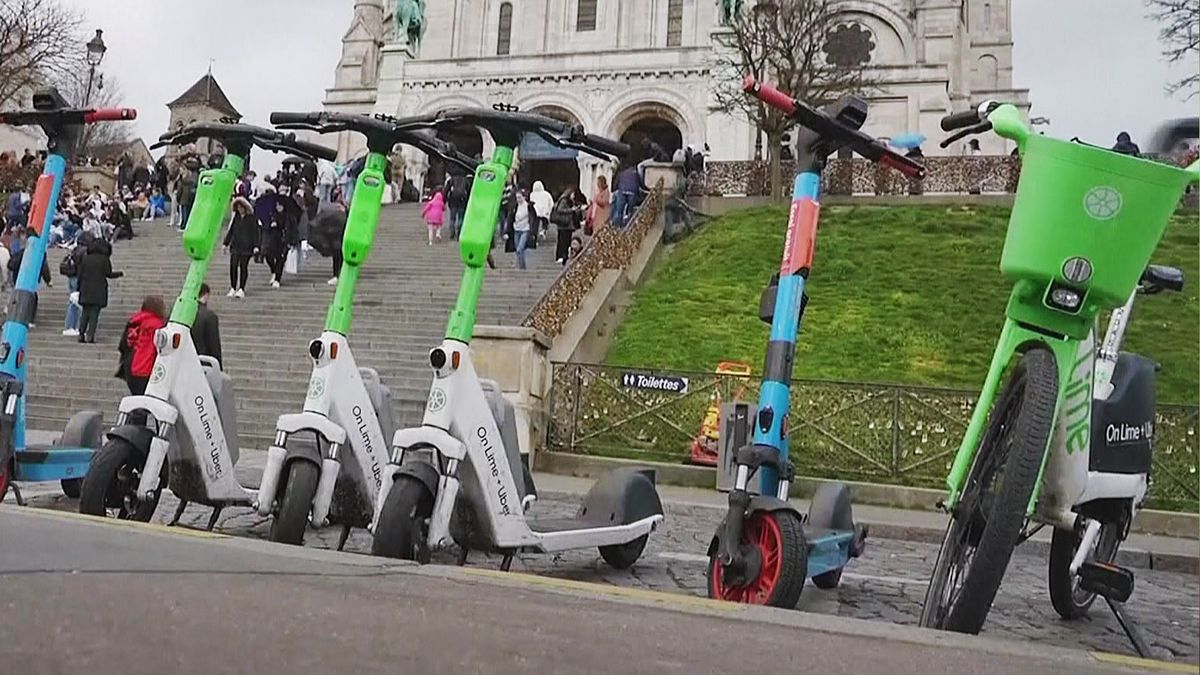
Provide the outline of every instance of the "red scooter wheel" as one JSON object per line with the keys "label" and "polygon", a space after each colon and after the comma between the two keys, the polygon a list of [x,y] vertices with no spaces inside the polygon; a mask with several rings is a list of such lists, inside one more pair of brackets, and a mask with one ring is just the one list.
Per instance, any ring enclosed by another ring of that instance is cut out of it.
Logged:
{"label": "red scooter wheel", "polygon": [[11,464],[6,462],[3,466],[0,466],[0,502],[3,502],[9,487],[11,471]]}
{"label": "red scooter wheel", "polygon": [[756,511],[747,519],[742,532],[742,544],[756,549],[760,560],[757,576],[743,586],[726,583],[724,566],[715,552],[710,558],[708,569],[708,597],[727,601],[787,608],[794,608],[799,599],[807,573],[807,548],[805,544],[802,524],[798,515],[791,511],[784,510],[773,512]]}

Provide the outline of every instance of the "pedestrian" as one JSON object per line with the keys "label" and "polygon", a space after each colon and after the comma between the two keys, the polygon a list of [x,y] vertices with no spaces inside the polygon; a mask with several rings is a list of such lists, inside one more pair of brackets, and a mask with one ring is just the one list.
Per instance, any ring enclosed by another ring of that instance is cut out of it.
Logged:
{"label": "pedestrian", "polygon": [[310,243],[319,253],[332,259],[332,277],[327,281],[327,285],[336,285],[343,265],[342,244],[347,217],[346,209],[341,204],[331,201],[320,206],[316,217],[313,221],[310,230]]}
{"label": "pedestrian", "polygon": [[543,238],[548,227],[549,220],[555,204],[553,197],[544,187],[542,181],[535,181],[529,194],[529,201],[532,205],[536,216],[536,221],[531,224],[531,238]]}
{"label": "pedestrian", "polygon": [[527,269],[526,252],[529,247],[529,243],[532,238],[531,231],[536,219],[533,209],[524,191],[516,190],[513,199],[514,205],[512,215],[510,220],[511,228],[505,232],[505,251],[515,253],[518,269]]}
{"label": "pedestrian", "polygon": [[333,192],[337,177],[336,166],[330,161],[322,158],[317,160],[317,194],[320,205],[328,204],[332,199]]}
{"label": "pedestrian", "polygon": [[422,216],[427,225],[428,231],[428,245],[432,246],[435,241],[441,242],[441,232],[444,221],[446,206],[442,190],[438,188],[422,209]]}
{"label": "pedestrian", "polygon": [[165,194],[156,185],[153,189],[148,201],[148,205],[143,218],[146,221],[167,215],[167,206]]}
{"label": "pedestrian", "polygon": [[583,249],[584,245],[583,239],[578,235],[574,235],[571,240],[567,258],[569,260],[573,260],[579,256]]}
{"label": "pedestrian", "polygon": [[154,333],[166,325],[166,310],[164,300],[158,296],[150,295],[145,297],[140,310],[133,314],[127,323],[118,346],[120,361],[116,376],[124,380],[131,394],[136,395],[144,395],[153,368],[157,353],[154,343]]}
{"label": "pedestrian", "polygon": [[20,162],[21,167],[26,168],[32,165],[36,158],[32,153],[29,148],[25,148],[22,156]]}
{"label": "pedestrian", "polygon": [[563,191],[551,212],[551,221],[555,225],[556,235],[556,244],[555,259],[558,264],[565,265],[570,244],[570,240],[580,225],[586,205],[581,205],[576,188],[569,187]]}
{"label": "pedestrian", "polygon": [[1128,132],[1122,131],[1117,136],[1116,142],[1111,150],[1118,153],[1136,157],[1140,157],[1140,149],[1137,144],[1133,143]]}
{"label": "pedestrian", "polygon": [[[13,252],[8,262],[8,268],[12,285],[15,287],[22,263],[24,255],[28,249],[27,241],[19,250]],[[37,282],[45,282],[48,287],[52,287],[52,280],[46,259],[43,257],[42,263]],[[35,291],[33,309],[30,319],[30,327],[35,327],[38,303],[38,297]],[[22,242],[28,237],[23,230],[21,236]]]}
{"label": "pedestrian", "polygon": [[270,285],[274,288],[280,288],[287,251],[286,235],[287,223],[287,215],[283,197],[273,200],[273,212],[269,217],[261,237],[261,249],[271,272],[271,280]]}
{"label": "pedestrian", "polygon": [[[976,160],[972,159],[968,165],[968,194],[977,195],[982,193],[983,171]],[[973,158],[982,156],[982,152],[978,139],[969,139],[967,147],[967,154]]]}
{"label": "pedestrian", "polygon": [[181,169],[178,181],[178,197],[180,205],[180,219],[179,228],[182,232],[186,228],[195,199],[198,179],[197,175],[185,161]]}
{"label": "pedestrian", "polygon": [[112,246],[106,239],[100,237],[92,240],[88,245],[87,250],[78,267],[79,304],[82,308],[78,339],[80,343],[94,343],[100,312],[108,303],[108,280],[122,277],[124,272],[112,270],[111,258]]}
{"label": "pedestrian", "polygon": [[190,332],[198,355],[214,357],[219,363],[223,363],[220,337],[219,322],[217,315],[209,307],[210,288],[206,283],[202,283],[197,298],[198,305],[196,316]]}
{"label": "pedestrian", "polygon": [[616,175],[615,184],[616,192],[612,200],[612,207],[611,222],[618,229],[624,229],[628,218],[628,212],[631,211],[641,189],[641,183],[636,166],[628,165]]}
{"label": "pedestrian", "polygon": [[261,231],[249,200],[243,197],[236,197],[233,202],[233,215],[226,235],[223,241],[223,246],[230,255],[230,287],[227,297],[244,298],[250,260],[259,253],[261,245]]}
{"label": "pedestrian", "polygon": [[65,315],[64,328],[62,332],[62,336],[76,337],[80,335],[79,327],[81,308],[79,301],[79,272],[82,261],[86,254],[87,246],[91,240],[90,234],[82,232],[77,239],[74,246],[62,259],[59,270],[61,274],[67,278],[68,302]]}
{"label": "pedestrian", "polygon": [[605,223],[609,221],[611,214],[612,195],[609,189],[607,178],[603,175],[599,175],[596,180],[597,186],[587,213],[585,224],[584,233],[590,236]]}
{"label": "pedestrian", "polygon": [[460,236],[471,187],[471,181],[465,173],[451,173],[447,181],[445,202],[449,213],[449,238],[456,241]]}

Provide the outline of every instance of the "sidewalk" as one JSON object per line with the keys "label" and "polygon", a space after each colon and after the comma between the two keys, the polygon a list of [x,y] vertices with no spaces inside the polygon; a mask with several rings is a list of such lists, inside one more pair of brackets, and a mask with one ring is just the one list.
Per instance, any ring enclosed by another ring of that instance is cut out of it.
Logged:
{"label": "sidewalk", "polygon": [[[947,525],[947,516],[939,512],[912,510],[866,505],[853,505],[855,521],[870,525],[870,537],[940,543]],[[1200,540],[1131,533],[1122,547],[1119,561],[1128,566],[1195,573],[1200,572]],[[727,494],[714,490],[666,485],[659,485],[658,490],[664,504],[691,509],[724,510],[727,506]],[[555,494],[580,495],[586,493],[593,483],[590,479],[536,472],[534,478],[540,493],[548,495]],[[1051,529],[1044,527],[1017,551],[1042,555],[1048,551]],[[806,499],[791,499],[802,513],[806,513],[809,505]]]}

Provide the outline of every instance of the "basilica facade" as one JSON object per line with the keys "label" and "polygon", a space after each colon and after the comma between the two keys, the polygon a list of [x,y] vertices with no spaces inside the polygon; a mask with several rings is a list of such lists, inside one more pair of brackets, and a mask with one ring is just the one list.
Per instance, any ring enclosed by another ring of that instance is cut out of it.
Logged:
{"label": "basilica facade", "polygon": [[[670,151],[683,145],[707,146],[710,161],[754,159],[761,151],[761,139],[748,120],[716,110],[713,91],[718,74],[723,14],[730,0],[435,0],[356,0],[352,23],[345,35],[333,87],[327,91],[326,109],[350,112],[376,112],[399,116],[463,105],[482,106],[504,103],[582,124],[589,131],[634,143],[648,136]],[[864,129],[878,137],[917,132],[927,135],[926,154],[962,153],[962,146],[939,150],[941,115],[987,98],[1015,102],[1027,109],[1027,91],[1013,88],[1010,0],[845,0],[839,3],[844,20],[838,27],[857,35],[874,87],[868,95],[871,110]],[[523,176],[590,186],[595,172],[607,169],[591,158],[530,141],[519,150]],[[487,134],[466,133],[452,139],[469,152],[488,153],[492,147]],[[349,136],[338,140],[344,158],[363,152],[361,141]],[[984,153],[1001,154],[1009,150],[999,138],[981,137]],[[406,155],[409,176],[425,172],[425,157]]]}

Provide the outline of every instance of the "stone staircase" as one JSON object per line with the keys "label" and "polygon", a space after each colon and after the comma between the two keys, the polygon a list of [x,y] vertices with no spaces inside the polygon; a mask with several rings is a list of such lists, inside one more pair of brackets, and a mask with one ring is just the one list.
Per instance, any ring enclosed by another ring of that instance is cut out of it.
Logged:
{"label": "stone staircase", "polygon": [[[350,338],[358,365],[375,368],[392,392],[396,424],[419,424],[431,377],[426,352],[441,340],[462,273],[456,241],[427,247],[426,230],[415,205],[385,206],[373,248],[360,277]],[[28,355],[30,390],[27,406],[27,426],[31,430],[60,432],[72,413],[89,408],[103,412],[106,425],[114,422],[119,399],[127,393],[123,382],[113,377],[117,364],[117,341],[125,323],[147,294],[161,294],[171,307],[188,267],[178,234],[162,219],[135,225],[137,238],[114,245],[113,268],[125,271],[125,277],[110,282],[110,306],[102,312],[96,344],[84,345],[61,335],[66,303],[66,280],[57,273],[63,250],[50,250],[48,259],[55,285],[40,291],[38,322],[31,335]],[[271,289],[266,265],[252,263],[246,299],[228,299],[228,257],[217,250],[207,279],[214,292],[209,305],[219,315],[225,370],[234,376],[241,447],[265,448],[273,438],[277,415],[301,410],[311,366],[306,345],[321,332],[334,287],[327,285],[331,262],[313,251],[298,275],[286,275],[281,289]],[[553,262],[553,240],[528,253],[529,270],[516,270],[514,256],[495,246],[496,270],[488,270],[477,324],[518,325],[563,269]]]}

